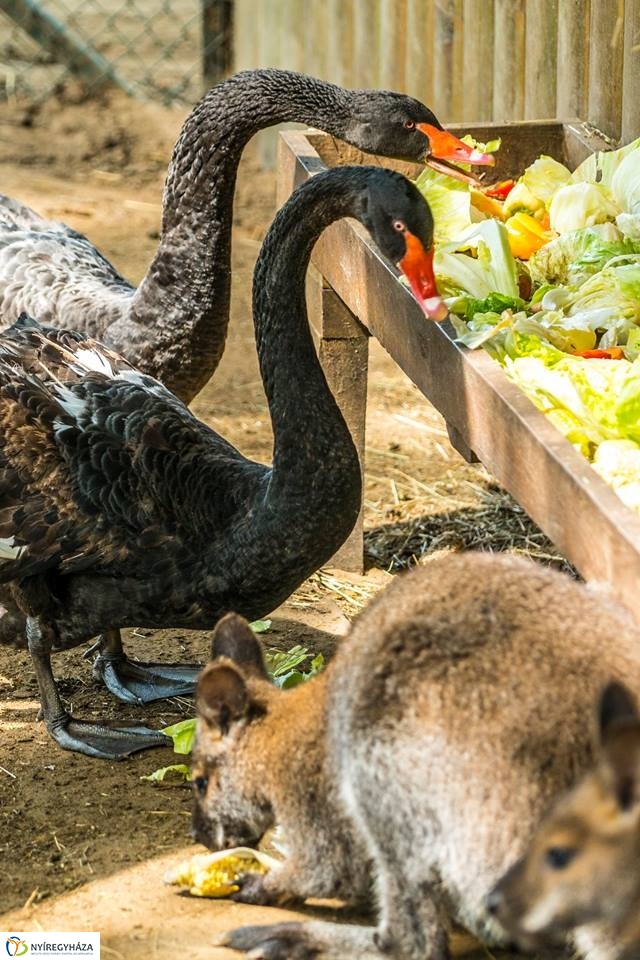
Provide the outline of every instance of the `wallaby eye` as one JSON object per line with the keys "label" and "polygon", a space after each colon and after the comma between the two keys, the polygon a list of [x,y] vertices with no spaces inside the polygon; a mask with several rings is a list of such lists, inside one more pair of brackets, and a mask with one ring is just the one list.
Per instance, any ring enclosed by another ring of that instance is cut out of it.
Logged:
{"label": "wallaby eye", "polygon": [[550,847],[545,851],[544,859],[547,866],[554,870],[561,870],[567,867],[577,854],[577,849],[569,847]]}
{"label": "wallaby eye", "polygon": [[208,777],[204,776],[198,776],[193,779],[193,784],[197,793],[202,796],[206,793],[208,785]]}
{"label": "wallaby eye", "polygon": [[410,130],[414,130],[416,127],[416,123],[414,120],[408,119],[406,120],[405,120],[403,125],[405,129]]}

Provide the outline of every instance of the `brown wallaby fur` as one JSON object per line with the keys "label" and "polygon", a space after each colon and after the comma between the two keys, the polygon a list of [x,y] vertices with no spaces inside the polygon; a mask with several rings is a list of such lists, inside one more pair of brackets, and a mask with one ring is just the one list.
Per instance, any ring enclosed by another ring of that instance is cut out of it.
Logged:
{"label": "brown wallaby fur", "polygon": [[281,825],[289,848],[285,863],[264,876],[247,878],[236,897],[247,902],[276,903],[304,897],[364,898],[372,882],[378,921],[374,927],[316,921],[242,928],[226,937],[228,945],[267,959],[439,960],[447,955],[448,919],[454,918],[488,944],[506,943],[506,934],[487,908],[487,896],[499,879],[520,856],[551,800],[573,784],[591,763],[597,734],[585,722],[601,689],[611,680],[626,681],[640,690],[640,632],[630,614],[562,574],[514,557],[469,553],[448,556],[399,576],[366,607],[323,674],[291,690],[281,692],[268,680],[258,643],[244,621],[232,614],[219,623],[213,642],[213,660],[201,675],[197,695],[198,724],[194,756],[194,835],[211,849],[256,842],[275,822]]}
{"label": "brown wallaby fur", "polygon": [[552,947],[572,933],[577,946],[590,950],[590,955],[613,960],[640,960],[640,715],[629,690],[618,684],[609,684],[601,697],[599,713],[600,746],[597,765],[567,794],[561,797],[541,824],[522,859],[512,867],[490,895],[489,909],[525,949]]}

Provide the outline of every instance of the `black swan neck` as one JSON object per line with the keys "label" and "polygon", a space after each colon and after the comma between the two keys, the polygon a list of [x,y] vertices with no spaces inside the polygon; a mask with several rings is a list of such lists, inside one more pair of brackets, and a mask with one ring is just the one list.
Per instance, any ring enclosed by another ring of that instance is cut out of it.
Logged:
{"label": "black swan neck", "polygon": [[329,177],[316,177],[292,196],[276,217],[265,239],[254,276],[254,322],[262,377],[273,423],[274,451],[270,498],[282,497],[290,505],[298,496],[301,509],[307,504],[333,502],[355,518],[360,507],[361,479],[357,453],[348,429],[319,364],[309,328],[305,299],[305,279],[312,248],[322,231],[338,218],[359,215],[359,198],[368,176],[356,168],[345,168]]}
{"label": "black swan neck", "polygon": [[[174,148],[166,180],[163,205],[162,237],[159,248],[133,300],[131,314],[138,333],[128,330],[128,357],[147,372],[159,377],[174,392],[187,402],[202,388],[217,365],[224,349],[230,308],[231,236],[234,191],[239,162],[244,146],[257,131],[282,121],[297,121],[317,125],[338,137],[344,133],[349,111],[344,91],[335,85],[289,71],[268,69],[242,72],[210,90],[187,118]],[[150,338],[149,328],[161,322],[162,329]],[[109,340],[110,346],[119,347],[116,329]]]}

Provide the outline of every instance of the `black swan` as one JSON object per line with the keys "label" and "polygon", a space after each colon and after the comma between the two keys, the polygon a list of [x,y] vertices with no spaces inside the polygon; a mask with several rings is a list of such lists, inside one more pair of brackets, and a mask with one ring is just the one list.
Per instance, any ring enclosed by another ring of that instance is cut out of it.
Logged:
{"label": "black swan", "polygon": [[117,730],[72,719],[64,709],[53,678],[50,655],[53,650],[76,646],[102,631],[106,638],[106,662],[121,657],[119,630],[124,626],[210,628],[230,609],[252,619],[268,613],[335,552],[353,526],[360,507],[361,477],[355,446],[317,360],[307,320],[304,287],[309,257],[316,238],[332,221],[345,216],[357,217],[369,230],[385,256],[400,266],[425,314],[439,321],[447,313],[432,276],[433,217],[417,189],[402,175],[377,167],[338,167],[310,179],[287,201],[268,231],[255,269],[253,308],[257,349],[274,432],[273,466],[251,462],[201,421],[159,382],[133,368],[127,361],[82,334],[45,328],[24,316],[0,337],[0,576],[27,617],[26,632],[38,682],[43,718],[59,745],[95,756],[116,758],[166,741],[162,734],[142,728]]}
{"label": "black swan", "polygon": [[492,163],[494,158],[472,149],[444,130],[433,113],[419,101],[398,93],[375,90],[350,90],[298,73],[273,68],[241,72],[212,88],[189,114],[174,148],[165,184],[161,240],[155,256],[138,288],[133,288],[83,236],[59,223],[49,221],[13,200],[0,198],[0,326],[9,326],[24,312],[46,324],[82,331],[123,355],[140,370],[159,379],[182,400],[188,403],[210,379],[223,352],[229,316],[231,231],[234,187],[241,153],[249,139],[259,130],[283,121],[297,121],[319,128],[367,152],[419,162],[443,163],[450,172],[466,175],[449,162]]}

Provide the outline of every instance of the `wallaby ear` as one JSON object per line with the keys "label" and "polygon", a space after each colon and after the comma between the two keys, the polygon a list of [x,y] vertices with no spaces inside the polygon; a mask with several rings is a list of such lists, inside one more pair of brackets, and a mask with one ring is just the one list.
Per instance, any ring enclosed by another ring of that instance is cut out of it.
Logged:
{"label": "wallaby ear", "polygon": [[612,779],[612,784],[618,804],[624,812],[640,803],[640,715],[635,699],[627,688],[619,683],[612,682],[606,687],[601,696],[599,708],[599,725],[602,751],[607,770]]}
{"label": "wallaby ear", "polygon": [[600,737],[603,742],[606,738],[607,734],[613,727],[623,723],[635,722],[640,724],[640,716],[636,702],[630,691],[623,684],[616,682],[610,682],[605,688],[601,695],[598,713]]}
{"label": "wallaby ear", "polygon": [[218,732],[220,736],[225,736],[233,724],[247,714],[250,702],[249,695],[244,678],[232,664],[210,663],[201,674],[196,689],[196,709],[199,717],[203,719],[212,731]]}
{"label": "wallaby ear", "polygon": [[246,620],[238,614],[228,613],[216,624],[213,635],[211,653],[213,660],[224,657],[232,661],[244,670],[258,676],[268,677],[261,646]]}

